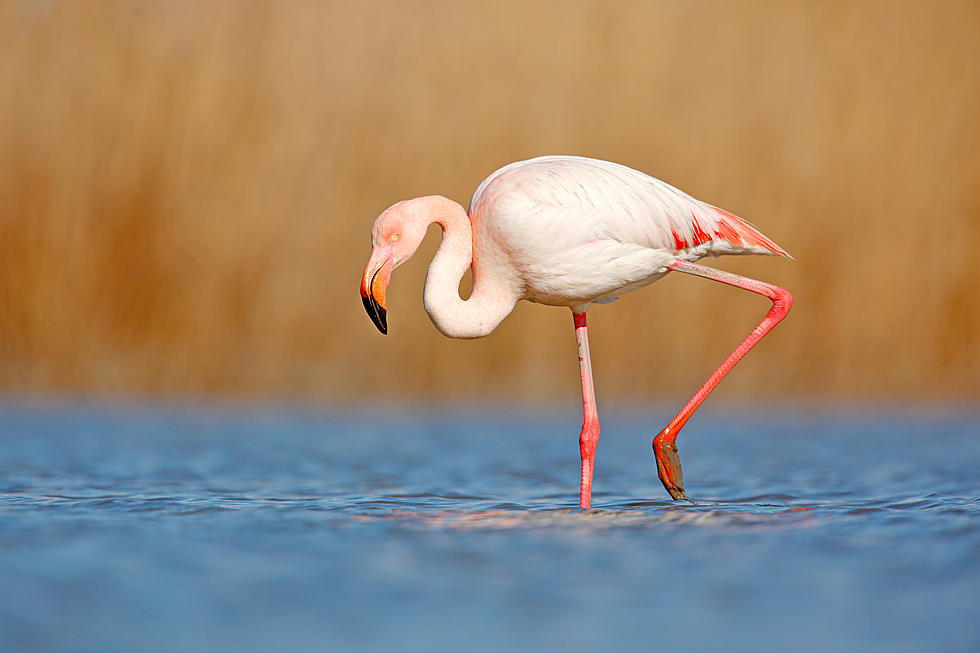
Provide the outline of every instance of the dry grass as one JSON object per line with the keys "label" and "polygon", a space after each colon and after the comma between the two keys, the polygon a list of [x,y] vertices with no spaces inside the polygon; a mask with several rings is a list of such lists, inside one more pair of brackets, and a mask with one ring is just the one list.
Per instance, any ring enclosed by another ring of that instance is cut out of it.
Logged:
{"label": "dry grass", "polygon": [[[47,393],[272,395],[333,401],[439,397],[574,398],[578,382],[570,317],[565,311],[522,304],[490,339],[453,342],[435,332],[421,308],[421,283],[436,236],[394,278],[389,300],[391,337],[381,338],[363,313],[357,291],[373,217],[397,199],[436,192],[465,202],[484,176],[506,162],[545,153],[574,153],[615,160],[639,168],[751,220],[797,257],[796,263],[760,258],[718,260],[718,265],[785,285],[797,296],[793,314],[719,389],[731,397],[977,398],[980,375],[980,277],[971,256],[980,246],[980,6],[976,2],[389,2],[4,2],[0,6],[0,387],[9,392]],[[600,400],[683,395],[699,383],[766,310],[765,300],[691,278],[671,278],[590,315]]]}

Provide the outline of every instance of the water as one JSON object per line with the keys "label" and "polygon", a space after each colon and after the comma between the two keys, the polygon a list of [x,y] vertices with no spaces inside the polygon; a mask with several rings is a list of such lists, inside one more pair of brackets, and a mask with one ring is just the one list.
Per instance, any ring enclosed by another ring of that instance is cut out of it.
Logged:
{"label": "water", "polygon": [[493,650],[878,651],[980,651],[980,415],[888,413],[730,415],[721,407],[697,416],[679,440],[689,495],[699,500],[697,507],[670,502],[655,476],[649,437],[670,415],[659,409],[604,416],[592,512],[576,509],[578,462],[576,409],[538,414],[507,411],[399,415],[370,409],[336,413],[287,409],[0,404],[0,651],[489,651]]}

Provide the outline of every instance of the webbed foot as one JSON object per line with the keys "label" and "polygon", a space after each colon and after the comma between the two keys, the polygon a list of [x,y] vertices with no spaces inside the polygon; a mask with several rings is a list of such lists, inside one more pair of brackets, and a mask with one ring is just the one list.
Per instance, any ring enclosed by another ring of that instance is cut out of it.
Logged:
{"label": "webbed foot", "polygon": [[665,432],[661,432],[653,441],[653,448],[657,463],[658,475],[667,492],[676,500],[682,499],[696,505],[694,501],[687,496],[684,490],[682,470],[678,454],[678,449],[675,442],[668,440]]}

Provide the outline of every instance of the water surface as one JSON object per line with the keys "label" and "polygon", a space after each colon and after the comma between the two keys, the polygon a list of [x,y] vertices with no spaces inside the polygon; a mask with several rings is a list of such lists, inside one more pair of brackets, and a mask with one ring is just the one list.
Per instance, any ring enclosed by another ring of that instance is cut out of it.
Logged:
{"label": "water surface", "polygon": [[717,408],[695,417],[679,440],[687,488],[698,506],[671,502],[656,478],[649,438],[671,415],[655,409],[604,415],[591,512],[577,509],[577,416],[574,409],[544,414],[515,411],[409,414],[276,408],[17,404],[0,404],[0,651],[452,651],[531,650],[980,651],[980,415],[961,411],[732,414]]}

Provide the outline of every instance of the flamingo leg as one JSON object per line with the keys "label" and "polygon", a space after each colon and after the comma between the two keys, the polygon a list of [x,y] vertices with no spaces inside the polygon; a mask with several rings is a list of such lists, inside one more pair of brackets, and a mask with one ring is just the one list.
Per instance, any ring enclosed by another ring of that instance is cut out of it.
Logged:
{"label": "flamingo leg", "polygon": [[772,306],[761,322],[708,379],[678,414],[653,440],[653,448],[657,463],[659,477],[668,493],[675,499],[684,499],[695,503],[685,495],[682,472],[675,441],[678,434],[690,417],[719,382],[745,354],[785,317],[792,305],[792,296],[789,291],[777,286],[712,268],[678,260],[668,268],[717,281],[766,296],[772,301]]}
{"label": "flamingo leg", "polygon": [[596,448],[600,432],[593,382],[585,312],[573,313],[582,384],[583,406],[583,423],[580,437],[581,469],[580,508],[591,508],[591,490]]}

